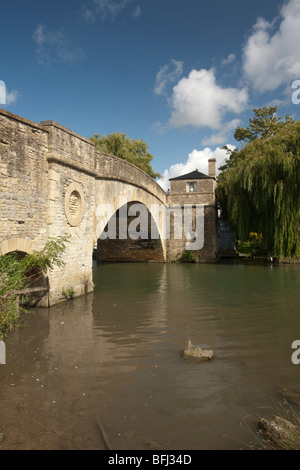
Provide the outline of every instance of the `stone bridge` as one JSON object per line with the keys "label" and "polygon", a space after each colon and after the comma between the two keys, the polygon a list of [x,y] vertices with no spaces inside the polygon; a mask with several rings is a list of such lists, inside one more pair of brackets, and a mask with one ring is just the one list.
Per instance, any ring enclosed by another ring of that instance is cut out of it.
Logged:
{"label": "stone bridge", "polygon": [[[39,124],[0,109],[0,256],[10,252],[17,252],[21,255],[42,249],[49,238],[68,235],[69,239],[63,259],[65,263],[64,268],[55,268],[40,280],[36,275],[36,286],[48,288],[48,293],[40,298],[40,305],[50,306],[63,300],[70,296],[77,296],[93,291],[92,267],[95,248],[98,241],[96,256],[103,260],[166,261],[168,250],[172,252],[164,234],[164,219],[159,208],[168,206],[168,197],[161,187],[150,177],[141,170],[120,158],[97,151],[93,143],[68,129],[52,121],[44,121]],[[117,213],[119,218],[123,207],[130,207],[136,202],[142,204],[149,215],[149,225],[155,226],[157,235],[155,239],[133,240],[115,240],[98,242],[112,216]]]}

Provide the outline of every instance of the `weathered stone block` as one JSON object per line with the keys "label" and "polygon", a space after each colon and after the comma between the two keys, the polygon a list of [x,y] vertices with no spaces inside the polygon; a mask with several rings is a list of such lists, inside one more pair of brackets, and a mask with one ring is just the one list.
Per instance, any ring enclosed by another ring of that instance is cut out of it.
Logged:
{"label": "weathered stone block", "polygon": [[200,347],[198,346],[192,345],[191,340],[189,340],[183,354],[183,358],[186,359],[190,359],[198,361],[206,361],[212,359],[214,354],[212,350],[204,350]]}

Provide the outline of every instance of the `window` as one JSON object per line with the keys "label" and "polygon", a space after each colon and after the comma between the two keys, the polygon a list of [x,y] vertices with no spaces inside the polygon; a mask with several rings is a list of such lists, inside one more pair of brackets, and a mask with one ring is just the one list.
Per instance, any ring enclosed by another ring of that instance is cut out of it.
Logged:
{"label": "window", "polygon": [[188,182],[187,185],[187,192],[191,193],[196,192],[197,192],[197,183],[195,182]]}

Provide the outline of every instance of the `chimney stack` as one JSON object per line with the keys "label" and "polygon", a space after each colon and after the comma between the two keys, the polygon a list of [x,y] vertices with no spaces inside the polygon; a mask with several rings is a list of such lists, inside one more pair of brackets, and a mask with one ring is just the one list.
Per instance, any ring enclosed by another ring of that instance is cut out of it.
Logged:
{"label": "chimney stack", "polygon": [[212,158],[208,160],[208,175],[215,178],[216,176],[216,158]]}

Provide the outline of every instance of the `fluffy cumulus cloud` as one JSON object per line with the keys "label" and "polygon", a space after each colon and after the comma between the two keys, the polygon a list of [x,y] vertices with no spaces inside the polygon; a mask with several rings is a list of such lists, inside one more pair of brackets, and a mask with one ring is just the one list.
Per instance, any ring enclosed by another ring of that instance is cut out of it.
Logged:
{"label": "fluffy cumulus cloud", "polygon": [[[208,159],[213,157],[217,158],[217,167],[221,166],[227,157],[226,151],[218,146],[214,151],[210,148],[228,142],[228,138],[240,124],[239,115],[248,108],[249,100],[249,94],[253,91],[263,93],[282,89],[283,93],[295,80],[300,79],[300,0],[286,0],[279,12],[279,16],[270,23],[259,17],[251,32],[242,50],[241,78],[245,85],[236,87],[225,87],[216,80],[216,69],[210,69],[191,70],[188,76],[182,77],[183,64],[174,60],[160,70],[156,77],[155,90],[156,95],[165,95],[171,110],[171,114],[167,125],[158,123],[157,129],[167,130],[189,126],[200,129],[206,128],[212,133],[204,138],[201,143],[205,148],[201,150],[193,150],[188,156],[186,162],[176,164],[165,170],[161,178],[158,182],[166,191],[169,187],[169,179],[192,171],[196,169],[206,174],[208,170]],[[236,59],[236,55],[231,53],[219,63],[222,68],[232,64]],[[167,95],[167,86],[175,83],[171,93]],[[277,95],[272,103],[279,105],[282,101]]]}
{"label": "fluffy cumulus cloud", "polygon": [[[188,76],[182,77],[183,63],[173,60],[168,64],[160,69],[156,77],[154,92],[158,95],[165,95],[171,111],[170,117],[167,123],[156,123],[156,129],[161,132],[175,128],[192,127],[198,129],[205,128],[214,132],[202,140],[202,145],[221,145],[228,141],[229,134],[239,125],[239,115],[248,108],[250,91],[263,93],[278,90],[278,95],[282,90],[284,99],[277,95],[272,103],[282,104],[286,102],[285,92],[290,89],[292,82],[300,78],[300,0],[286,0],[280,10],[278,16],[271,23],[259,17],[242,49],[241,77],[245,85],[227,87],[217,81],[215,68],[209,69],[191,70]],[[221,67],[231,65],[236,59],[235,53],[231,53],[220,62]],[[171,94],[168,94],[168,85],[175,84]]]}
{"label": "fluffy cumulus cloud", "polygon": [[66,36],[62,31],[51,31],[46,29],[44,25],[39,25],[35,30],[33,34],[33,38],[37,45],[36,56],[38,63],[45,66],[49,66],[55,63],[61,62],[62,63],[72,64],[80,60],[84,57],[83,51],[75,46]]}
{"label": "fluffy cumulus cloud", "polygon": [[208,70],[203,69],[199,70],[192,70],[187,78],[183,77],[173,89],[173,94],[170,100],[172,109],[172,113],[169,122],[170,128],[176,128],[184,126],[205,127],[217,130],[223,125],[223,119],[227,112],[240,113],[247,107],[248,99],[248,93],[246,88],[241,89],[235,88],[227,88],[223,87],[217,83],[214,69]]}
{"label": "fluffy cumulus cloud", "polygon": [[[207,147],[202,150],[198,150],[194,149],[188,156],[186,162],[182,163],[178,163],[172,166],[164,171],[161,177],[157,182],[166,191],[170,188],[170,184],[169,179],[189,173],[196,169],[204,174],[208,174],[208,160],[211,158],[216,158],[216,164],[217,170],[225,161],[228,156],[226,150],[218,147],[214,150],[208,147]],[[227,148],[234,149],[234,147],[229,144]]]}
{"label": "fluffy cumulus cloud", "polygon": [[280,12],[279,24],[275,20],[270,23],[261,18],[257,20],[252,32],[248,39],[243,51],[243,68],[245,75],[255,89],[261,92],[273,91],[282,85],[290,85],[290,82],[300,77],[300,0],[290,0],[284,4]]}

